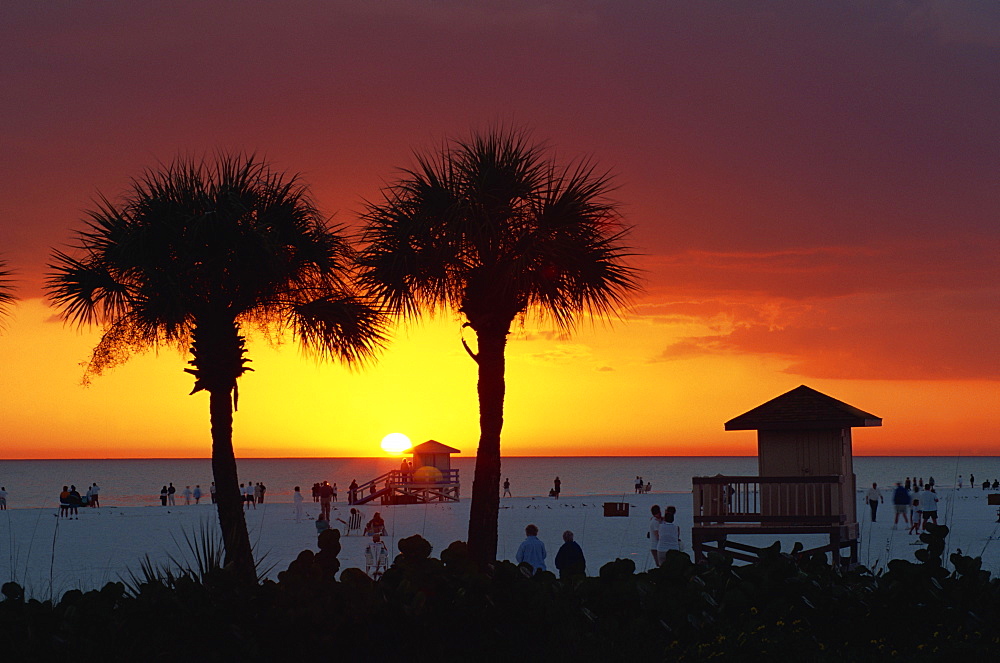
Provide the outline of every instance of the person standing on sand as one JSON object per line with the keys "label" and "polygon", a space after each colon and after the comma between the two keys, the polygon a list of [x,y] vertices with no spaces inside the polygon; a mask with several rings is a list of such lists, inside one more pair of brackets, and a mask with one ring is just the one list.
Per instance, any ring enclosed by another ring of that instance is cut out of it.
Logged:
{"label": "person standing on sand", "polygon": [[659,526],[657,548],[658,565],[662,566],[666,558],[668,550],[681,550],[680,527],[674,523],[675,512],[668,507]]}
{"label": "person standing on sand", "polygon": [[561,579],[565,579],[577,576],[586,576],[586,565],[584,553],[579,545],[574,540],[574,535],[572,531],[567,530],[563,534],[564,543],[557,552],[555,559],[555,566],[559,570]]}
{"label": "person standing on sand", "polygon": [[928,484],[925,488],[919,495],[919,500],[921,505],[923,525],[925,530],[928,521],[932,521],[936,526],[938,523],[938,497],[934,491],[932,486]]}
{"label": "person standing on sand", "polygon": [[212,482],[209,489],[210,496],[212,505],[217,503],[216,487],[215,482]]}
{"label": "person standing on sand", "polygon": [[561,490],[561,480],[557,475],[554,480],[553,487],[553,495],[555,499],[559,499],[559,497]]}
{"label": "person standing on sand", "polygon": [[0,510],[7,510],[7,498],[8,494],[5,487],[0,486]]}
{"label": "person standing on sand", "polygon": [[637,474],[634,484],[634,488],[635,494],[640,494],[642,490],[642,486],[643,486],[641,478]]}
{"label": "person standing on sand", "polygon": [[70,502],[70,495],[68,487],[64,485],[59,496],[59,516],[69,518]]}
{"label": "person standing on sand", "polygon": [[884,502],[883,497],[877,487],[877,483],[873,482],[872,487],[866,492],[866,499],[871,511],[871,522],[876,522],[877,509],[880,501]]}
{"label": "person standing on sand", "polygon": [[319,486],[319,493],[321,509],[321,514],[325,520],[329,521],[330,517],[331,505],[333,492],[332,487],[326,480]]}
{"label": "person standing on sand", "polygon": [[184,496],[184,501],[185,505],[190,505],[191,503],[192,492],[190,487],[188,484],[182,492],[183,498]]}
{"label": "person standing on sand", "polygon": [[359,487],[356,481],[356,479],[352,479],[348,489],[348,504],[354,504],[357,500],[357,492]]}
{"label": "person standing on sand", "polygon": [[338,490],[336,482],[335,481],[332,485],[332,500],[335,504],[338,500]]}
{"label": "person standing on sand", "polygon": [[294,486],[293,499],[295,510],[295,522],[300,524],[303,516],[303,503],[304,499],[299,486]]}
{"label": "person standing on sand", "polygon": [[910,509],[910,517],[911,525],[908,531],[908,534],[920,534],[920,530],[922,522],[922,513],[920,505],[919,493],[918,496],[912,498]]}
{"label": "person standing on sand", "polygon": [[650,540],[650,550],[653,560],[655,566],[659,566],[659,559],[657,553],[657,547],[659,536],[659,526],[662,522],[661,510],[659,506],[654,504],[651,508],[651,516],[648,530],[646,535]]}
{"label": "person standing on sand", "polygon": [[510,485],[509,478],[505,478],[503,485],[503,492],[502,497],[512,497],[510,489]]}
{"label": "person standing on sand", "polygon": [[518,564],[527,564],[532,570],[532,576],[538,572],[546,570],[545,563],[546,553],[544,543],[537,538],[538,528],[535,524],[529,524],[525,529],[526,539],[520,544],[515,556],[515,558]]}
{"label": "person standing on sand", "polygon": [[94,482],[91,488],[91,495],[90,506],[96,508],[100,508],[99,497],[100,489],[99,485]]}
{"label": "person standing on sand", "polygon": [[169,483],[167,491],[168,495],[168,503],[171,507],[176,505],[175,501],[175,497],[176,489],[171,482]]}
{"label": "person standing on sand", "polygon": [[893,502],[895,513],[893,525],[894,530],[901,515],[903,517],[904,523],[909,524],[908,512],[911,501],[910,493],[897,481],[893,493]]}
{"label": "person standing on sand", "polygon": [[161,506],[167,506],[168,502],[168,489],[165,484],[160,491],[160,496]]}
{"label": "person standing on sand", "polygon": [[202,491],[200,485],[196,485],[194,489],[192,494],[194,498],[196,505],[198,505],[202,496]]}

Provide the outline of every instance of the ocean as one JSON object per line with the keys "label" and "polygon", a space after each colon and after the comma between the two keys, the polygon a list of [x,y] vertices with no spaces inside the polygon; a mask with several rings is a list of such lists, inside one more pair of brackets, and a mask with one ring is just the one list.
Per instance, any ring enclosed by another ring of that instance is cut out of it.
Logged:
{"label": "ocean", "polygon": [[[170,482],[180,491],[200,485],[206,493],[212,478],[210,459],[126,459],[66,460],[0,460],[0,485],[7,490],[9,509],[55,507],[62,486],[73,484],[83,493],[95,481],[101,488],[101,505],[142,506],[158,504],[160,488]],[[652,493],[690,493],[692,476],[731,475],[757,475],[757,458],[752,457],[509,457],[502,460],[502,477],[509,477],[514,496],[546,496],[556,475],[560,477],[563,495],[572,496],[631,494],[637,474],[652,485]],[[400,458],[237,459],[240,481],[266,484],[268,501],[288,502],[296,484],[307,494],[313,483],[325,480],[338,484],[341,501],[352,478],[361,483],[399,466]],[[858,489],[876,482],[884,489],[908,476],[926,479],[932,476],[940,487],[954,487],[960,475],[968,486],[971,472],[978,482],[1000,478],[1000,457],[854,457]],[[475,458],[452,458],[452,466],[460,470],[463,498],[471,495]]]}

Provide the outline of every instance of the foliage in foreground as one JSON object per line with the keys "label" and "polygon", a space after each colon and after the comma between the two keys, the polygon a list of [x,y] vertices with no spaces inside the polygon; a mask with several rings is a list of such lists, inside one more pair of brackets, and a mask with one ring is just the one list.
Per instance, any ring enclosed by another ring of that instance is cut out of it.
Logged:
{"label": "foliage in foreground", "polygon": [[465,543],[455,542],[433,559],[430,544],[418,536],[399,541],[401,553],[378,583],[356,568],[339,571],[339,540],[323,539],[318,555],[306,550],[274,581],[247,586],[222,569],[176,574],[167,582],[152,578],[128,590],[122,583],[110,583],[99,591],[66,593],[58,603],[25,601],[18,585],[6,583],[0,611],[0,653],[5,660],[46,660],[73,655],[99,656],[102,661],[149,660],[288,660],[308,656],[361,656],[400,661],[519,660],[661,660],[670,661],[811,659],[815,661],[938,660],[945,655],[984,655],[1000,646],[1000,583],[981,568],[980,559],[951,554],[952,572],[940,565],[947,528],[933,528],[921,538],[928,546],[918,552],[919,564],[895,559],[884,573],[874,574],[862,567],[846,572],[829,565],[823,557],[798,557],[780,552],[776,543],[758,563],[737,567],[725,556],[715,555],[704,565],[694,565],[685,553],[673,553],[662,568],[636,574],[632,560],[617,560],[602,567],[597,577],[562,580],[547,572],[531,578],[510,562],[499,562],[483,573],[470,561]]}

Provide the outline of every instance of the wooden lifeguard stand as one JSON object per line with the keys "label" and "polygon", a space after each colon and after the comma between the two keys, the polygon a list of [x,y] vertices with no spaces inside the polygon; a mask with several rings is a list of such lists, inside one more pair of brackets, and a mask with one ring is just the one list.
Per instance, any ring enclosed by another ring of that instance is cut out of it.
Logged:
{"label": "wooden lifeguard stand", "polygon": [[[739,560],[754,561],[762,548],[730,540],[733,535],[828,534],[829,544],[802,551],[806,553],[833,553],[835,561],[845,564],[857,564],[858,526],[856,512],[856,481],[853,468],[851,427],[882,426],[880,418],[803,385],[725,423],[725,430],[758,430],[758,476],[693,477],[694,521],[692,539],[695,561],[703,561],[708,551],[724,551]],[[840,555],[843,548],[849,548],[847,558]]]}
{"label": "wooden lifeguard stand", "polygon": [[360,485],[358,489],[358,497],[353,504],[363,504],[378,499],[385,505],[437,502],[458,502],[460,493],[459,470],[451,468],[450,455],[460,451],[432,439],[408,450],[412,455],[412,470],[393,470]]}

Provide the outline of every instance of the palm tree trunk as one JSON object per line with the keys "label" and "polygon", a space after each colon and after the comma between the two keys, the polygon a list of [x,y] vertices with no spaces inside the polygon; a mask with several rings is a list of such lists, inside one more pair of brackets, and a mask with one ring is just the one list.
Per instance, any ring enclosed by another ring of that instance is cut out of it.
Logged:
{"label": "palm tree trunk", "polygon": [[497,539],[501,469],[500,441],[503,422],[503,411],[505,392],[505,359],[506,331],[477,330],[478,342],[478,387],[481,433],[477,454],[470,512],[468,543],[471,558],[482,565],[495,561],[497,556]]}
{"label": "palm tree trunk", "polygon": [[242,498],[239,492],[237,466],[232,441],[232,431],[233,421],[231,392],[210,391],[210,407],[212,442],[212,469],[217,491],[217,509],[225,550],[225,564],[232,567],[239,578],[247,582],[256,582],[255,566],[243,509]]}
{"label": "palm tree trunk", "polygon": [[233,428],[234,392],[237,380],[244,371],[244,343],[235,320],[226,315],[204,315],[198,319],[193,335],[191,369],[185,369],[197,377],[193,393],[206,389],[210,395],[210,409],[213,475],[216,484],[218,516],[225,549],[225,564],[232,567],[240,579],[247,582],[256,582],[256,570],[243,510],[242,497],[239,490],[237,468],[232,440]]}

